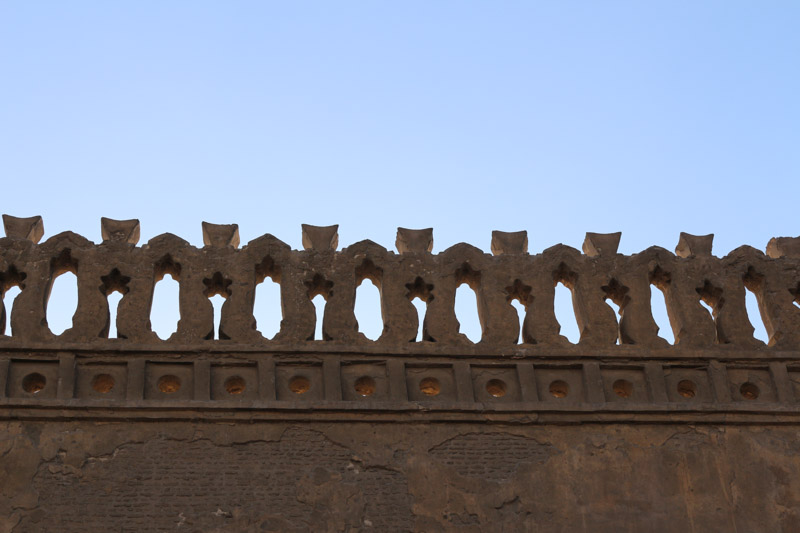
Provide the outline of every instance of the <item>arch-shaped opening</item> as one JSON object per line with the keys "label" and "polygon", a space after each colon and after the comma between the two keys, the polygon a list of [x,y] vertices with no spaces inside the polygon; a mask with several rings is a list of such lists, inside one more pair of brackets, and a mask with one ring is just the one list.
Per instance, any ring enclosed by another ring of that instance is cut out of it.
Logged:
{"label": "arch-shaped opening", "polygon": [[605,302],[612,309],[617,325],[617,333],[616,344],[634,344],[633,340],[627,337],[624,338],[620,327],[620,323],[623,312],[630,300],[629,292],[629,288],[621,284],[618,280],[614,278],[609,281],[608,285],[601,287],[605,294]]}
{"label": "arch-shaped opening", "polygon": [[384,326],[381,290],[382,286],[383,270],[375,265],[371,260],[366,259],[355,270],[357,285],[354,312],[359,330],[365,337],[371,340],[377,340],[383,334]]}
{"label": "arch-shaped opening", "polygon": [[281,296],[280,275],[280,270],[272,258],[268,256],[255,268],[256,282],[253,310],[253,314],[257,331],[265,338],[272,339],[280,330],[283,317]]}
{"label": "arch-shaped opening", "polygon": [[574,309],[571,289],[566,286],[563,282],[558,282],[555,287],[554,304],[554,310],[557,321],[561,327],[560,334],[566,337],[572,344],[577,344],[580,339],[580,332]]}
{"label": "arch-shaped opening", "polygon": [[759,307],[758,300],[755,292],[749,288],[746,287],[745,293],[745,302],[747,314],[750,322],[754,329],[753,336],[757,339],[767,343],[769,342],[769,336],[765,327]]}
{"label": "arch-shaped opening", "polygon": [[605,302],[612,310],[617,323],[617,335],[616,344],[618,345],[620,344],[619,321],[620,323],[621,310],[620,306],[610,297],[605,299]]}
{"label": "arch-shaped opening", "polygon": [[454,312],[459,325],[459,332],[463,334],[473,343],[479,342],[483,335],[483,328],[478,305],[478,292],[481,281],[481,272],[473,269],[470,264],[465,262],[455,273],[456,281],[456,289],[454,305]]}
{"label": "arch-shaped opening", "polygon": [[410,342],[420,342],[424,341],[431,342],[435,342],[435,339],[427,333],[425,326],[425,319],[427,312],[428,306],[434,298],[433,292],[434,286],[426,283],[421,277],[416,277],[413,283],[405,284],[408,291],[406,295],[409,300],[416,309],[418,318],[418,331],[414,338],[410,339]]}
{"label": "arch-shaped opening", "polygon": [[457,287],[455,297],[455,314],[459,324],[459,332],[465,335],[471,342],[475,343],[480,341],[482,336],[482,329],[478,312],[477,293],[465,282]]}
{"label": "arch-shaped opening", "polygon": [[764,276],[756,272],[751,265],[741,279],[745,288],[745,305],[748,318],[754,329],[753,336],[757,339],[769,344],[770,337],[765,325],[759,302],[763,289],[764,281]]}
{"label": "arch-shaped opening", "polygon": [[13,333],[11,325],[11,316],[16,297],[21,293],[21,289],[17,284],[3,291],[2,296],[2,316],[0,316],[0,334],[4,334],[8,336],[13,336]]}
{"label": "arch-shaped opening", "polygon": [[651,284],[651,310],[653,318],[659,328],[658,335],[666,340],[670,345],[674,345],[674,333],[671,326],[668,315],[665,297],[663,291],[653,284]]}
{"label": "arch-shaped opening", "polygon": [[209,297],[213,310],[213,329],[209,336],[206,337],[207,340],[220,340],[221,317],[222,307],[225,301],[225,297],[219,294]]}
{"label": "arch-shaped opening", "polygon": [[11,319],[13,308],[16,298],[24,287],[23,282],[27,276],[24,272],[19,272],[15,266],[11,265],[6,272],[0,272],[0,335],[13,336],[11,325]]}
{"label": "arch-shaped opening", "polygon": [[423,301],[421,297],[416,297],[411,301],[414,306],[417,313],[418,321],[418,330],[416,335],[414,339],[411,339],[412,342],[420,342],[424,340],[424,321],[427,310],[427,303]]}
{"label": "arch-shaped opening", "polygon": [[178,323],[180,319],[179,296],[179,282],[175,279],[171,273],[167,273],[155,283],[150,316],[151,328],[161,340],[166,340],[177,331]]}
{"label": "arch-shaped opening", "polygon": [[281,291],[280,284],[271,277],[267,277],[264,281],[256,285],[253,313],[256,323],[257,330],[267,339],[271,339],[279,332],[282,318],[281,299]]}
{"label": "arch-shaped opening", "polygon": [[100,287],[100,291],[107,298],[108,308],[108,321],[100,332],[100,337],[109,338],[118,338],[117,327],[117,313],[119,302],[129,290],[128,284],[131,278],[123,275],[116,267],[107,275],[100,278],[103,283]]}
{"label": "arch-shaped opening", "polygon": [[517,344],[521,344],[525,342],[523,334],[524,322],[526,315],[527,311],[527,307],[521,303],[518,298],[514,298],[509,302],[516,311],[519,323],[519,333],[517,341],[516,340]]}
{"label": "arch-shaped opening", "polygon": [[[716,317],[716,309],[721,306],[723,299],[722,295],[723,291],[721,288],[713,285],[710,280],[705,279],[702,287],[696,289],[699,296],[699,303],[710,315],[714,320]],[[724,342],[724,340],[717,339],[720,342]]]}
{"label": "arch-shaped opening", "polygon": [[78,291],[77,276],[78,262],[71,255],[71,250],[67,248],[62,250],[59,254],[50,261],[50,271],[51,277],[44,301],[46,321],[51,332],[56,335],[60,335],[65,331],[73,326],[73,319],[78,306]]}
{"label": "arch-shaped opening", "polygon": [[671,345],[675,344],[674,331],[670,322],[666,299],[666,294],[669,289],[671,281],[671,273],[665,271],[658,265],[649,273],[650,288],[651,292],[650,296],[651,312],[653,318],[658,328],[658,335],[665,340]]}
{"label": "arch-shaped opening", "polygon": [[516,344],[528,343],[535,344],[535,340],[531,338],[527,338],[524,329],[524,325],[527,314],[528,308],[533,299],[532,292],[532,287],[524,284],[520,279],[515,279],[513,283],[505,289],[507,300],[517,314],[517,319],[519,323],[519,334],[516,340]]}
{"label": "arch-shaped opening", "polygon": [[117,325],[117,312],[119,303],[123,296],[119,291],[113,291],[107,298],[109,310],[108,338],[118,338]]}
{"label": "arch-shaped opening", "polygon": [[354,311],[359,328],[359,331],[371,340],[377,340],[382,334],[384,325],[382,315],[380,290],[377,284],[370,278],[364,278],[357,288]]}
{"label": "arch-shaped opening", "polygon": [[312,298],[312,302],[315,308],[315,327],[314,336],[307,340],[324,340],[323,328],[323,324],[326,301],[324,297],[320,293]]}
{"label": "arch-shaped opening", "polygon": [[315,308],[315,332],[306,340],[333,340],[325,334],[323,325],[326,307],[328,298],[333,295],[333,282],[325,279],[321,274],[315,274],[311,280],[305,282],[308,292],[308,296]]}
{"label": "arch-shaped opening", "polygon": [[178,324],[180,320],[180,307],[179,302],[181,265],[173,260],[170,256],[166,255],[157,262],[154,267],[154,281],[153,296],[151,301],[150,318],[151,329],[160,339],[165,340],[177,331]]}
{"label": "arch-shaped opening", "polygon": [[65,331],[73,326],[73,317],[77,309],[78,299],[78,293],[77,276],[71,271],[66,271],[57,276],[53,281],[48,299],[46,312],[47,322],[51,332],[55,335],[60,335]]}

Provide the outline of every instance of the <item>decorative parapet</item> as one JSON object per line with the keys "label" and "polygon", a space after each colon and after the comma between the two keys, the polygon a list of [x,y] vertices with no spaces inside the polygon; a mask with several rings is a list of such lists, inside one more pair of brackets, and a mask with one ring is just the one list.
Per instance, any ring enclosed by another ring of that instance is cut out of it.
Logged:
{"label": "decorative parapet", "polygon": [[[433,230],[398,229],[396,253],[368,240],[338,250],[337,226],[303,226],[303,248],[300,252],[268,234],[239,247],[238,226],[203,223],[204,247],[198,248],[171,234],[161,235],[138,247],[139,221],[102,220],[103,243],[97,244],[69,231],[39,242],[43,234],[41,217],[25,219],[3,216],[7,237],[0,240],[0,291],[21,287],[8,320],[3,307],[0,328],[10,320],[14,336],[0,335],[0,404],[18,409],[71,406],[82,411],[100,406],[148,407],[169,399],[174,409],[245,407],[261,412],[315,408],[376,413],[410,411],[423,402],[426,412],[450,413],[444,417],[533,413],[597,417],[626,413],[673,416],[675,411],[709,421],[708,414],[749,416],[776,410],[792,420],[798,413],[800,367],[800,238],[772,239],[765,253],[745,245],[720,258],[711,255],[712,237],[681,234],[675,254],[656,246],[634,255],[617,254],[621,234],[587,234],[582,252],[562,244],[529,255],[527,233],[492,232],[491,255],[465,243],[432,255]],[[167,272],[179,281],[180,322],[168,340],[159,340],[149,325],[154,286]],[[47,301],[54,279],[68,270],[77,276],[78,303],[71,328],[56,337],[47,326]],[[268,277],[280,284],[282,316],[280,331],[270,340],[259,334],[253,312],[256,286]],[[384,332],[373,342],[360,333],[354,312],[356,288],[367,277],[379,288]],[[456,288],[465,282],[476,292],[482,339],[475,344],[460,332],[454,309]],[[560,282],[570,289],[581,338],[575,345],[562,336],[554,311],[555,285]],[[673,346],[660,337],[650,307],[651,284],[663,291],[675,341]],[[745,306],[745,290],[755,293],[770,343],[755,340]],[[109,339],[109,293],[121,292],[116,321],[118,339]],[[322,326],[323,340],[314,340],[316,313],[311,299],[318,294],[326,299]],[[419,327],[414,297],[427,302],[422,341],[415,342]],[[216,333],[210,297],[219,294],[225,298]],[[527,311],[521,321],[511,301],[518,300]],[[618,318],[606,299],[620,307]],[[177,389],[165,382],[177,378]]]}
{"label": "decorative parapet", "polygon": [[[272,343],[304,343],[314,336],[316,313],[310,297],[320,293],[327,299],[322,326],[325,343],[406,350],[418,333],[418,318],[411,300],[417,296],[427,302],[423,343],[442,349],[471,347],[472,343],[460,332],[454,309],[456,287],[466,282],[476,293],[482,331],[481,350],[534,350],[547,347],[569,347],[554,314],[554,286],[560,281],[570,289],[580,334],[579,347],[615,351],[633,346],[648,350],[668,347],[651,315],[650,284],[662,289],[675,339],[674,351],[686,348],[739,348],[758,353],[800,349],[800,238],[772,239],[767,254],[745,245],[720,258],[711,255],[712,236],[681,235],[675,254],[656,246],[634,255],[617,254],[620,234],[587,234],[582,252],[560,244],[536,254],[528,254],[526,233],[492,232],[492,256],[468,244],[458,244],[438,254],[431,254],[432,230],[398,230],[398,255],[368,240],[337,251],[337,227],[303,226],[304,251],[297,251],[269,234],[258,238],[239,249],[238,226],[203,223],[204,248],[197,248],[171,234],[160,235],[138,248],[139,222],[102,219],[103,243],[97,245],[69,231],[37,244],[43,233],[41,218],[18,219],[4,215],[7,237],[0,240],[0,291],[21,287],[10,317],[14,337],[0,337],[4,345],[39,343],[102,343],[107,340],[109,314],[107,295],[116,290],[123,294],[117,317],[118,336],[113,345],[240,343],[267,347]],[[176,334],[160,342],[149,325],[154,285],[168,271],[180,282],[180,320]],[[72,327],[59,336],[52,335],[46,321],[47,300],[55,277],[69,270],[78,278],[78,304]],[[257,332],[253,311],[256,285],[268,276],[280,284],[283,316],[280,332],[270,341]],[[359,333],[354,311],[356,288],[366,277],[374,281],[380,292],[384,326],[381,338],[373,342]],[[745,289],[755,293],[769,337],[768,349],[755,339],[745,306]],[[225,297],[218,335],[214,335],[213,308],[208,298],[216,293]],[[527,309],[522,326],[523,345],[518,345],[520,321],[510,301],[517,300]],[[606,299],[620,306],[619,321]],[[701,300],[714,310],[712,315],[701,305]]]}

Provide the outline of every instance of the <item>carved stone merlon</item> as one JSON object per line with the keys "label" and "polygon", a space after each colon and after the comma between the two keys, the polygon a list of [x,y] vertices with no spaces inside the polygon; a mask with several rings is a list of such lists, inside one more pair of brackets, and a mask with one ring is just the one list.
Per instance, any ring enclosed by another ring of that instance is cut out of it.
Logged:
{"label": "carved stone merlon", "polygon": [[231,247],[236,248],[239,246],[240,240],[237,224],[213,224],[206,222],[202,222],[203,236],[204,245],[219,248]]}
{"label": "carved stone merlon", "polygon": [[122,242],[135,245],[138,243],[140,236],[140,223],[138,219],[122,220],[117,220],[101,217],[101,234],[104,242]]}
{"label": "carved stone merlon", "polygon": [[675,250],[676,255],[683,258],[695,256],[711,256],[714,234],[698,236],[689,234],[681,231],[678,244]]}
{"label": "carved stone merlon", "polygon": [[329,226],[315,226],[306,224],[302,224],[302,243],[305,250],[322,251],[335,251],[338,247],[338,224]]}
{"label": "carved stone merlon", "polygon": [[399,253],[403,254],[408,253],[431,252],[433,247],[433,228],[419,229],[417,230],[398,227],[397,231],[396,246]]}
{"label": "carved stone merlon", "polygon": [[21,218],[4,214],[2,215],[6,236],[11,238],[26,239],[34,243],[38,243],[42,237],[44,233],[43,221],[41,216]]}
{"label": "carved stone merlon", "polygon": [[766,253],[770,258],[777,258],[784,257],[796,258],[800,257],[800,237],[775,237],[770,240],[767,246]]}
{"label": "carved stone merlon", "polygon": [[605,256],[616,255],[621,237],[621,232],[604,234],[587,232],[582,248],[584,253],[588,256]]}
{"label": "carved stone merlon", "polygon": [[528,242],[527,231],[522,231],[514,232],[492,231],[491,250],[493,255],[524,254],[528,253]]}

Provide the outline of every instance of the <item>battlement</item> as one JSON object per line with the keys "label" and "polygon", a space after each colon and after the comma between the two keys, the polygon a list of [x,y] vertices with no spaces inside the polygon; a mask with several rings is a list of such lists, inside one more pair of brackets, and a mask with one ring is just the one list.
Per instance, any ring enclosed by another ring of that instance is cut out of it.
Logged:
{"label": "battlement", "polygon": [[[772,238],[765,253],[745,245],[720,258],[711,255],[712,236],[681,235],[674,254],[656,246],[630,256],[616,253],[621,234],[587,234],[582,251],[559,244],[536,254],[529,254],[526,232],[492,232],[491,255],[465,243],[432,255],[432,230],[398,229],[397,254],[367,240],[337,251],[337,227],[302,226],[304,250],[298,252],[268,233],[239,248],[238,226],[203,223],[204,248],[197,248],[171,234],[160,235],[138,248],[139,222],[102,219],[103,242],[98,245],[67,231],[38,244],[43,232],[41,218],[21,219],[4,216],[7,237],[0,240],[0,290],[23,287],[10,316],[14,337],[0,337],[0,346],[59,343],[102,345],[110,327],[107,296],[116,290],[123,294],[116,321],[118,336],[112,346],[238,344],[265,347],[313,341],[317,316],[311,298],[321,294],[326,300],[322,329],[326,350],[336,345],[406,352],[452,350],[476,354],[474,345],[460,332],[454,309],[456,287],[466,283],[476,292],[481,328],[480,353],[538,353],[549,348],[571,349],[554,315],[554,287],[559,281],[570,289],[580,334],[578,346],[631,355],[631,348],[645,350],[719,349],[722,355],[733,348],[746,349],[756,357],[800,349],[800,238]],[[163,342],[151,331],[149,323],[154,284],[168,272],[180,282],[180,320],[176,333]],[[78,278],[78,305],[72,327],[57,337],[47,328],[47,302],[54,279],[69,270]],[[258,332],[253,314],[256,285],[268,277],[280,284],[283,317],[278,335],[268,340]],[[380,289],[383,334],[373,342],[360,333],[354,312],[356,288],[368,277]],[[649,303],[651,284],[663,291],[675,341],[673,348],[659,336]],[[745,288],[755,293],[769,338],[768,348],[755,338],[745,307]],[[414,343],[419,326],[413,298],[427,302],[422,343]],[[218,332],[214,332],[213,309],[208,297],[218,294],[225,298]],[[517,300],[526,308],[520,346],[520,322],[511,301]],[[618,321],[606,300],[613,301],[620,308]],[[701,300],[714,310],[712,315],[701,304]]]}
{"label": "battlement", "polygon": [[[0,281],[4,291],[15,285],[22,288],[10,315],[14,336],[0,336],[0,374],[4,375],[6,402],[21,407],[53,405],[96,406],[98,400],[143,408],[169,406],[177,417],[189,403],[202,412],[231,405],[268,417],[281,410],[305,409],[310,401],[323,410],[355,410],[394,416],[421,402],[429,419],[444,416],[487,420],[514,417],[516,413],[554,413],[562,418],[601,417],[613,421],[620,411],[637,414],[644,421],[671,416],[708,420],[734,412],[748,419],[780,407],[782,417],[800,415],[800,238],[777,238],[769,242],[765,253],[745,245],[722,258],[711,255],[712,236],[681,235],[674,254],[656,246],[634,255],[617,254],[620,234],[587,234],[582,252],[562,244],[529,255],[526,232],[492,232],[491,255],[465,243],[432,255],[433,231],[398,228],[396,253],[367,240],[337,251],[337,227],[302,226],[304,250],[296,250],[267,234],[240,248],[237,225],[202,224],[205,247],[197,248],[172,234],[160,235],[138,248],[139,222],[103,219],[101,245],[67,232],[38,243],[44,233],[41,218],[21,219],[4,216],[7,237],[0,240]],[[180,319],[175,333],[163,341],[149,328],[154,286],[168,272],[179,281]],[[56,336],[47,328],[47,300],[55,277],[68,270],[77,275],[78,303],[71,328]],[[269,277],[280,285],[282,317],[280,331],[270,340],[259,334],[253,312],[256,285]],[[360,333],[354,311],[356,287],[368,278],[379,288],[384,331],[374,342]],[[456,288],[465,283],[476,293],[482,336],[476,344],[461,333],[454,309]],[[562,334],[553,309],[556,283],[569,287],[581,340],[573,345]],[[675,341],[672,345],[660,336],[651,311],[651,284],[663,291]],[[745,305],[745,289],[756,294],[770,343],[755,340]],[[116,319],[118,338],[109,339],[109,293],[122,292]],[[314,340],[317,316],[312,297],[325,297],[321,340]],[[216,333],[210,296],[219,294],[225,298]],[[421,341],[415,342],[420,325],[412,299],[426,302]],[[519,317],[511,301],[524,305],[525,317]],[[620,307],[618,318],[606,299]]]}

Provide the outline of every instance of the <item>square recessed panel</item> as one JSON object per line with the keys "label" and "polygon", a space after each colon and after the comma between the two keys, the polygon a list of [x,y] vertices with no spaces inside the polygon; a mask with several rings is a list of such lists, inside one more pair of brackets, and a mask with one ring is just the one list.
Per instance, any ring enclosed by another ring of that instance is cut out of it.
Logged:
{"label": "square recessed panel", "polygon": [[389,384],[385,365],[370,363],[352,363],[342,362],[341,367],[341,378],[344,400],[387,400],[389,396]]}
{"label": "square recessed panel", "polygon": [[476,401],[488,403],[507,402],[516,402],[521,401],[521,390],[515,366],[511,367],[491,366],[481,366],[473,365],[471,368],[474,396]]}
{"label": "square recessed panel", "polygon": [[59,365],[58,361],[25,361],[11,360],[10,365],[7,386],[7,393],[8,397],[27,398],[56,398],[57,394]]}
{"label": "square recessed panel", "polygon": [[776,397],[772,380],[768,369],[764,368],[735,368],[728,367],[727,372],[731,392],[731,396],[734,401],[751,402],[772,402],[776,401]]}
{"label": "square recessed panel", "polygon": [[276,391],[278,400],[293,401],[316,401],[324,399],[324,389],[322,368],[320,364],[308,364],[295,363],[291,364],[276,364]]}
{"label": "square recessed panel", "polygon": [[186,363],[148,362],[146,366],[145,379],[145,398],[153,400],[191,400],[193,396],[193,363]]}
{"label": "square recessed panel", "polygon": [[77,365],[76,380],[76,393],[78,398],[87,399],[96,399],[117,400],[124,399],[126,395],[127,375],[127,366],[123,363],[81,363]]}
{"label": "square recessed panel", "polygon": [[789,372],[788,372],[791,385],[793,390],[795,401],[800,401],[800,367],[788,367]]}
{"label": "square recessed panel", "polygon": [[406,376],[408,391],[408,396],[411,401],[455,401],[457,397],[456,392],[453,370],[451,366],[418,366],[408,365],[406,368]]}
{"label": "square recessed panel", "polygon": [[581,368],[567,367],[562,368],[552,367],[542,367],[536,366],[534,371],[535,373],[538,392],[540,399],[544,401],[559,404],[570,404],[579,403],[584,401],[584,396],[583,373]]}
{"label": "square recessed panel", "polygon": [[211,398],[215,400],[228,400],[251,401],[258,398],[258,372],[255,364],[213,364],[211,368]]}
{"label": "square recessed panel", "polygon": [[667,395],[670,402],[683,403],[700,403],[713,401],[714,397],[710,384],[706,368],[692,368],[676,366],[664,366],[665,383]]}
{"label": "square recessed panel", "polygon": [[650,396],[648,392],[646,379],[642,368],[601,367],[601,375],[603,379],[605,399],[610,402],[644,403],[650,401]]}

